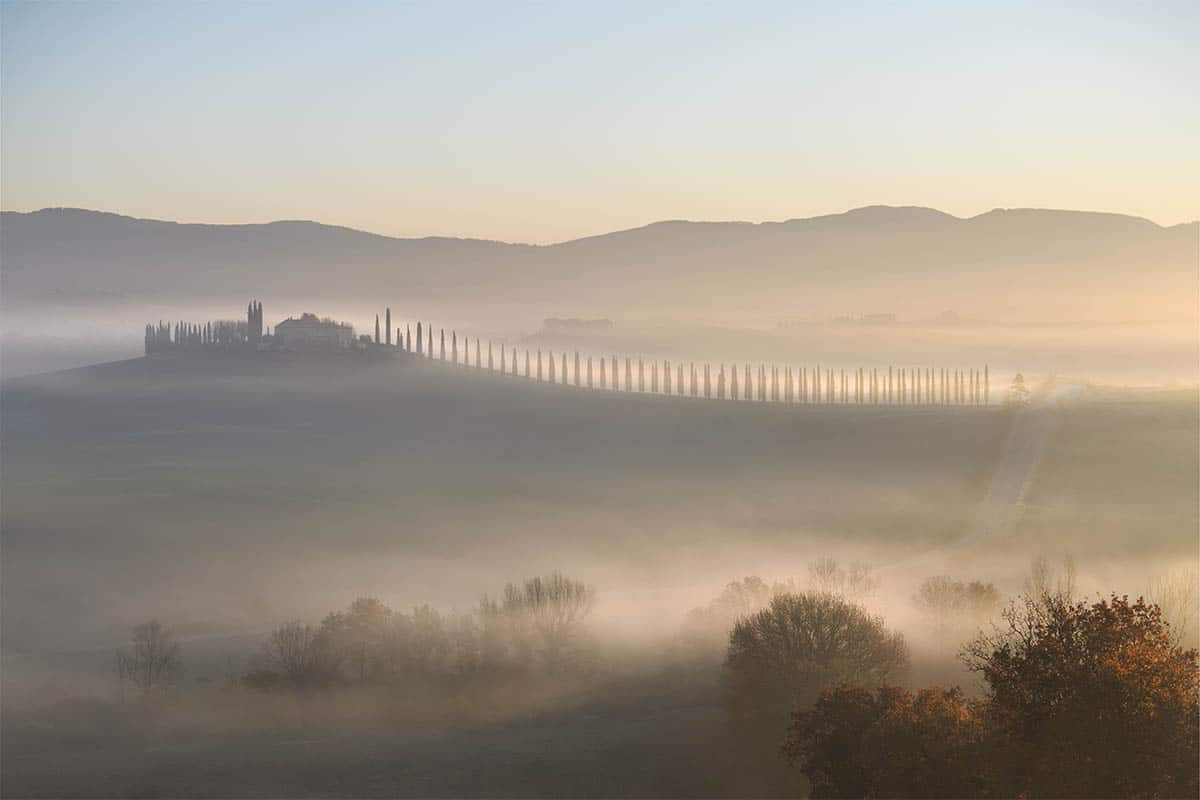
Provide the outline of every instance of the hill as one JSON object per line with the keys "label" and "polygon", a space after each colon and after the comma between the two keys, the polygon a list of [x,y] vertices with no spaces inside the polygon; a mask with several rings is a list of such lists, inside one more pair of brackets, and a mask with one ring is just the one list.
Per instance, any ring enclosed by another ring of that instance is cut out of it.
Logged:
{"label": "hill", "polygon": [[0,244],[5,302],[9,307],[77,299],[95,304],[148,300],[243,301],[247,294],[291,299],[334,296],[347,303],[394,297],[417,303],[536,305],[582,314],[635,310],[667,317],[886,310],[927,315],[952,307],[977,316],[994,317],[996,308],[1022,318],[1133,319],[1194,313],[1197,297],[1195,266],[1200,249],[1200,222],[1164,228],[1147,220],[1123,215],[1029,209],[995,210],[966,220],[926,208],[873,206],[834,215],[767,223],[670,221],[547,246],[445,238],[398,239],[314,222],[284,221],[258,225],[204,225],[146,220],[81,209],[47,209],[29,213],[3,212]]}

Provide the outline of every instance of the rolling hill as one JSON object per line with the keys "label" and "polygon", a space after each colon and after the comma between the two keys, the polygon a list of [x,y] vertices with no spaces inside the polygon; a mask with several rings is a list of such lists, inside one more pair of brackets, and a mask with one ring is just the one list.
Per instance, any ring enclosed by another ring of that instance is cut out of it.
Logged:
{"label": "rolling hill", "polygon": [[1200,254],[1200,222],[1164,228],[1144,219],[1122,215],[1028,209],[996,210],[964,219],[926,208],[872,206],[834,215],[767,223],[671,221],[545,246],[446,238],[399,239],[314,222],[284,221],[258,225],[180,224],[77,209],[46,209],[28,213],[4,212],[0,225],[0,256],[5,304],[11,307],[68,301],[107,303],[186,298],[243,302],[247,294],[287,298],[336,297],[348,303],[399,295],[425,303],[539,305],[580,313],[621,308],[662,314],[843,313],[849,309],[931,314],[950,307],[983,316],[998,310],[1013,318],[1140,319],[1194,314],[1197,303],[1196,263]]}

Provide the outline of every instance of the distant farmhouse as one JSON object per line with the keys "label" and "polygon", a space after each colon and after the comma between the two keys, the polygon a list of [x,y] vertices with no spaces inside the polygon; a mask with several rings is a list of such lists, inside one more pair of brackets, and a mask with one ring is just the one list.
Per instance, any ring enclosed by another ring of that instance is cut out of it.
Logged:
{"label": "distant farmhouse", "polygon": [[326,318],[322,319],[311,313],[304,313],[298,318],[290,317],[274,326],[274,346],[280,349],[298,351],[333,350],[351,347],[354,341],[354,331],[352,326]]}
{"label": "distant farmhouse", "polygon": [[544,329],[549,332],[593,332],[610,330],[613,326],[612,321],[606,318],[594,319],[566,318],[549,318],[544,320],[543,325]]}
{"label": "distant farmhouse", "polygon": [[364,348],[370,344],[369,336],[365,342],[355,340],[354,329],[348,324],[306,312],[298,318],[290,317],[276,325],[273,334],[265,331],[262,302],[252,301],[247,306],[245,320],[220,320],[201,323],[182,322],[150,324],[145,327],[145,351],[147,355],[183,351],[268,351],[323,352]]}

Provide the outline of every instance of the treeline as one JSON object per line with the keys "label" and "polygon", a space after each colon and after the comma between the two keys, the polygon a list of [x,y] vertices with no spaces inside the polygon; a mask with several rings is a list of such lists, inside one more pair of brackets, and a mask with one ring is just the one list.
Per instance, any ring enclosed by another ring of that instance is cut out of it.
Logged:
{"label": "treeline", "polygon": [[[990,367],[964,369],[905,367],[838,369],[820,367],[683,362],[635,357],[599,356],[574,353],[523,349],[504,344],[458,336],[456,330],[439,329],[435,340],[433,326],[418,321],[414,339],[412,327],[395,328],[397,347],[421,357],[532,380],[591,389],[748,401],[821,404],[986,405],[991,402]],[[1022,377],[1018,376],[1005,399],[1019,404],[1028,398]],[[390,309],[386,310],[386,338],[381,340],[378,316],[376,320],[375,344],[390,344]]]}
{"label": "treeline", "polygon": [[296,622],[284,624],[268,635],[261,667],[243,676],[242,683],[252,689],[317,688],[351,684],[455,684],[477,677],[560,672],[588,667],[587,643],[583,627],[594,603],[595,589],[579,581],[556,572],[507,585],[500,597],[484,597],[471,613],[445,614],[425,604],[407,612],[393,610],[375,598],[359,598],[343,611],[331,613],[317,626]]}
{"label": "treeline", "polygon": [[[805,579],[768,582],[754,576],[731,583],[712,601],[686,615],[681,639],[704,670],[716,675],[740,772],[766,776],[757,786],[820,797],[1193,797],[1200,793],[1200,673],[1197,650],[1180,646],[1179,634],[1156,603],[1114,596],[1087,602],[1077,599],[1073,567],[1035,560],[1022,595],[1006,604],[993,584],[934,575],[921,583],[909,600],[939,640],[964,635],[958,660],[980,680],[974,687],[912,685],[910,644],[867,606],[875,604],[881,583],[868,565],[823,559],[811,563]],[[322,692],[339,687],[374,686],[448,691],[485,687],[506,695],[513,687],[594,674],[601,660],[586,627],[597,593],[586,584],[557,572],[506,585],[501,595],[483,598],[470,612],[446,614],[424,605],[400,612],[373,598],[361,598],[315,625],[296,622],[281,625],[267,636],[258,664],[232,682],[249,692]],[[180,649],[166,629],[154,622],[136,627],[130,646],[117,653],[117,672],[123,686],[147,695],[176,686],[183,671]],[[1194,621],[1195,588],[1177,584],[1170,594],[1184,626]]]}

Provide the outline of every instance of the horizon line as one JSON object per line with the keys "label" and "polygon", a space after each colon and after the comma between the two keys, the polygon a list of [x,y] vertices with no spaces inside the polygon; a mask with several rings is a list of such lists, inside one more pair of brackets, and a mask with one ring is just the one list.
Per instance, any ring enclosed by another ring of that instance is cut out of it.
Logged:
{"label": "horizon line", "polygon": [[466,235],[433,234],[421,236],[401,236],[312,219],[296,218],[282,218],[259,222],[201,222],[137,216],[120,212],[76,206],[48,206],[30,210],[0,209],[0,213],[30,215],[48,212],[80,212],[110,216],[134,221],[186,226],[221,227],[258,227],[281,224],[310,224],[384,238],[414,241],[437,239],[501,244],[518,247],[542,248],[562,245],[669,224],[710,225],[738,225],[761,226],[808,222],[845,216],[859,212],[877,210],[912,211],[930,212],[959,222],[971,221],[991,214],[1007,212],[1040,212],[1119,217],[1148,223],[1162,230],[1200,223],[1200,219],[1193,219],[1169,225],[1165,225],[1146,217],[1121,212],[1024,206],[1020,207],[996,207],[968,216],[959,216],[931,206],[909,205],[869,204],[840,211],[803,217],[758,220],[665,218],[626,228],[621,228],[561,240],[542,243],[514,241]]}

